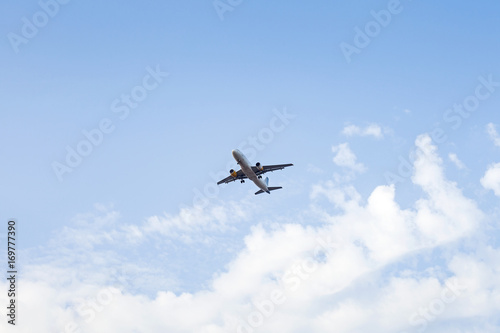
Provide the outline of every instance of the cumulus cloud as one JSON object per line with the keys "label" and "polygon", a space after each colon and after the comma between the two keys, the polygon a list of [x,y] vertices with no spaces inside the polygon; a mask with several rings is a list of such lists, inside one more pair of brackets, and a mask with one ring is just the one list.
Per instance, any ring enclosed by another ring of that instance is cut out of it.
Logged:
{"label": "cumulus cloud", "polygon": [[372,136],[378,139],[382,138],[383,136],[382,130],[380,126],[376,124],[371,124],[363,128],[361,128],[355,125],[349,125],[345,127],[342,131],[342,135],[343,134],[348,137],[355,136]]}
{"label": "cumulus cloud", "polygon": [[416,159],[414,163],[415,171],[412,177],[414,184],[418,185],[427,193],[428,197],[417,200],[416,205],[418,210],[415,222],[421,229],[425,235],[436,240],[444,241],[447,239],[463,236],[473,229],[482,217],[481,213],[473,200],[464,197],[461,191],[454,182],[447,180],[444,176],[441,159],[437,153],[437,147],[433,145],[428,135],[423,135],[418,137],[415,143],[417,148],[416,155]]}
{"label": "cumulus cloud", "polygon": [[[339,185],[332,181],[312,185],[310,195],[311,209],[301,213],[305,218],[318,221],[314,226],[299,223],[300,219],[269,226],[256,222],[242,241],[242,246],[228,262],[222,271],[215,271],[203,286],[193,291],[173,292],[167,285],[151,295],[114,285],[103,276],[101,281],[74,275],[74,267],[58,265],[56,256],[44,265],[47,274],[40,273],[41,267],[26,267],[19,300],[23,307],[23,324],[16,328],[16,332],[111,332],[276,332],[331,332],[333,326],[337,332],[408,332],[419,331],[434,332],[467,330],[498,331],[500,280],[500,250],[477,242],[472,253],[453,243],[469,238],[471,242],[480,228],[484,215],[475,202],[464,195],[457,185],[446,178],[438,151],[428,135],[421,135],[415,141],[416,150],[412,182],[423,194],[409,207],[403,208],[396,202],[397,188],[393,185],[378,185],[365,199],[352,185]],[[165,249],[161,241],[151,235],[156,233],[164,237],[211,232],[227,232],[228,226],[249,216],[232,207],[214,210],[208,207],[203,211],[187,208],[177,214],[147,220],[134,230],[159,257]],[[112,222],[109,229],[99,224],[108,235],[77,245],[95,249],[106,243],[120,243],[131,230],[121,228],[114,213],[100,212],[105,219]],[[2,331],[9,332],[7,325],[4,320],[0,324]],[[0,303],[6,303],[6,293],[0,293]],[[197,267],[187,267],[193,274],[197,274]],[[158,272],[157,280],[164,279],[163,272]],[[6,291],[6,282],[1,281],[0,288]],[[351,166],[356,161],[345,157]],[[96,268],[86,267],[87,274]],[[64,282],[54,276],[65,276]],[[146,259],[144,252],[137,259]],[[132,251],[136,243],[130,242]]]}
{"label": "cumulus cloud", "polygon": [[[481,185],[486,189],[491,190],[495,193],[496,196],[500,196],[500,163],[496,163],[488,166],[484,176],[480,180]],[[492,123],[488,123],[486,127],[491,140],[494,142],[495,146],[500,147],[500,137],[496,129],[496,126]]]}
{"label": "cumulus cloud", "polygon": [[351,150],[348,143],[340,143],[342,144],[332,146],[332,151],[336,154],[333,159],[334,163],[339,166],[348,168],[349,169],[360,173],[366,171],[366,167],[361,163],[357,163],[357,158],[355,154]]}
{"label": "cumulus cloud", "polygon": [[483,187],[486,189],[494,191],[494,192],[496,196],[500,196],[500,163],[496,163],[489,166],[485,174],[481,179],[480,181]]}

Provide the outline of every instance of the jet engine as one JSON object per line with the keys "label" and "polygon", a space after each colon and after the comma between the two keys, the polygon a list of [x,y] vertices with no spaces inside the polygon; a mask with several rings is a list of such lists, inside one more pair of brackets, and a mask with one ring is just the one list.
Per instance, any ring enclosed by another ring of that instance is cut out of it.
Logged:
{"label": "jet engine", "polygon": [[236,178],[237,176],[237,172],[233,169],[232,168],[229,172],[232,177]]}
{"label": "jet engine", "polygon": [[257,162],[256,165],[257,169],[261,171],[263,171],[264,170],[263,165],[262,167],[260,162]]}

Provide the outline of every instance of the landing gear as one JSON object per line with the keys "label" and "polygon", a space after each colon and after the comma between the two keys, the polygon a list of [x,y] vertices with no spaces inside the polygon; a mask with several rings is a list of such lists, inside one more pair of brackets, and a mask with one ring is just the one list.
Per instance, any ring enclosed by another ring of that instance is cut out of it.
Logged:
{"label": "landing gear", "polygon": [[245,183],[245,180],[241,180],[241,183]]}
{"label": "landing gear", "polygon": [[259,174],[258,179],[262,179],[262,175],[260,175]]}

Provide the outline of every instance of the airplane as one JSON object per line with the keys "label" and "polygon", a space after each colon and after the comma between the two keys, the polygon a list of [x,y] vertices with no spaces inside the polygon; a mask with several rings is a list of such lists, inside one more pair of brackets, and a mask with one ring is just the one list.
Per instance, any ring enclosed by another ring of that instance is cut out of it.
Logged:
{"label": "airplane", "polygon": [[260,194],[265,192],[270,194],[270,190],[271,191],[283,188],[281,187],[269,187],[268,184],[269,180],[268,176],[263,182],[262,178],[262,174],[272,171],[281,170],[286,167],[293,166],[293,164],[286,164],[262,166],[258,161],[255,166],[251,166],[251,165],[246,156],[237,149],[231,151],[234,158],[241,167],[241,169],[237,171],[231,169],[229,172],[231,175],[217,182],[217,186],[223,183],[227,184],[238,179],[244,184],[246,178],[251,179],[260,190],[255,193],[255,195]]}

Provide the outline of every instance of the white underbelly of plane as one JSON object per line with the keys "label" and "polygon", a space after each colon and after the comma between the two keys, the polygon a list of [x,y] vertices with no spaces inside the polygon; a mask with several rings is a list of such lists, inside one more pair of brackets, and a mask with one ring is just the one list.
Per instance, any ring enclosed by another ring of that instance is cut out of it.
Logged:
{"label": "white underbelly of plane", "polygon": [[241,165],[242,170],[248,178],[249,179],[253,181],[255,185],[264,191],[267,192],[269,191],[265,183],[262,179],[258,178],[254,171],[253,172],[252,168],[246,165]]}

